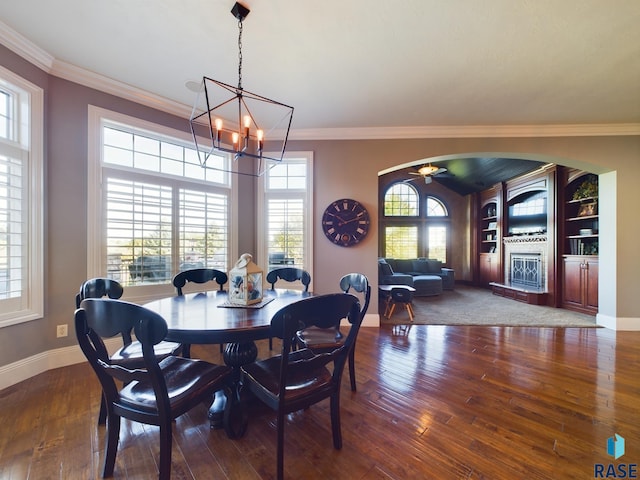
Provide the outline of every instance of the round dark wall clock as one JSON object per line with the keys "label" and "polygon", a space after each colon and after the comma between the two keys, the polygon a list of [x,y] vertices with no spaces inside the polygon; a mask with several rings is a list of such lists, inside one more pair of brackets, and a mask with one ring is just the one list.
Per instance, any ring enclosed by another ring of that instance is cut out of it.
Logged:
{"label": "round dark wall clock", "polygon": [[336,245],[347,247],[353,246],[363,240],[369,231],[370,220],[368,212],[364,206],[357,201],[350,199],[340,199],[330,204],[325,210],[322,219],[322,227],[326,237]]}

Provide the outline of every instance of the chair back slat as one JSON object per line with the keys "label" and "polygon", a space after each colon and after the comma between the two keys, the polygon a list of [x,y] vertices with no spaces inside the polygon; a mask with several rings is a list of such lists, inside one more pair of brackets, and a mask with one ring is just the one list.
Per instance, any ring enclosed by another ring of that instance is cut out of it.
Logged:
{"label": "chair back slat", "polygon": [[266,277],[266,281],[271,284],[271,289],[275,290],[275,283],[280,279],[289,282],[294,282],[299,281],[305,286],[304,291],[307,292],[311,281],[311,276],[306,270],[292,267],[284,267],[278,268],[269,271]]}
{"label": "chair back slat", "polygon": [[183,271],[174,276],[172,283],[177,290],[177,294],[182,297],[183,293],[183,287],[189,282],[200,284],[203,284],[215,280],[222,292],[224,284],[226,284],[228,280],[228,276],[226,273],[216,269],[206,268],[197,268]]}

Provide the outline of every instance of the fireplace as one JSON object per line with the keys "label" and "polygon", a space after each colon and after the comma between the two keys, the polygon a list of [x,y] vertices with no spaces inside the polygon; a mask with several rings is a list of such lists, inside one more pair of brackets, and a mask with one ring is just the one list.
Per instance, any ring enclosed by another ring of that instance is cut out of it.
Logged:
{"label": "fireplace", "polygon": [[543,283],[542,262],[542,258],[540,254],[532,253],[512,253],[510,257],[510,284],[515,287],[532,288],[537,290],[541,289]]}
{"label": "fireplace", "polygon": [[547,288],[547,257],[548,237],[544,235],[527,235],[504,237],[503,242],[505,250],[504,255],[504,273],[505,285],[534,292],[545,292]]}

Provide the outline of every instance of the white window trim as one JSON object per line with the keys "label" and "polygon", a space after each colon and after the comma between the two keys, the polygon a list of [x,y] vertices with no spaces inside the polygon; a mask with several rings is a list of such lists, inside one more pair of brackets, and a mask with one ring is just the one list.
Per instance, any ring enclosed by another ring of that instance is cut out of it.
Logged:
{"label": "white window trim", "polygon": [[[28,210],[26,214],[29,218],[28,257],[28,284],[25,289],[29,293],[24,306],[21,310],[7,313],[0,316],[0,328],[42,318],[44,314],[44,238],[44,180],[43,165],[44,149],[44,93],[42,89],[5,68],[0,65],[0,81],[5,82],[22,90],[29,98],[28,126],[23,123],[20,129],[20,145],[3,142],[7,147],[14,147],[21,152],[21,157],[27,149],[29,155],[27,172],[28,186]],[[23,118],[19,117],[19,122],[24,122]]]}
{"label": "white window trim", "polygon": [[[300,151],[298,152],[285,152],[283,158],[283,162],[288,158],[296,159],[303,158],[307,160],[307,172],[305,198],[306,208],[309,215],[305,216],[304,234],[305,270],[310,274],[312,281],[308,289],[313,290],[313,214],[314,210],[313,203],[313,187],[314,183],[313,178],[313,151]],[[266,231],[266,221],[267,215],[265,198],[266,200],[266,175],[259,178],[257,190],[257,227],[258,263],[266,273],[268,269],[268,249]],[[272,156],[276,154],[268,154],[268,156]]]}
{"label": "white window trim", "polygon": [[[180,139],[188,143],[193,143],[193,138],[189,133],[173,129],[165,126],[98,107],[89,104],[88,109],[88,157],[87,186],[87,278],[91,278],[104,275],[101,271],[104,255],[104,242],[95,240],[103,233],[102,185],[102,166],[101,155],[103,124],[107,122],[116,122],[131,126],[169,137]],[[125,289],[124,298],[130,301],[142,303],[175,294],[175,288],[170,284],[164,284],[136,286]],[[238,195],[235,175],[230,175],[229,244],[229,266],[233,260],[238,257],[237,246],[237,225]],[[127,294],[134,291],[133,295]]]}

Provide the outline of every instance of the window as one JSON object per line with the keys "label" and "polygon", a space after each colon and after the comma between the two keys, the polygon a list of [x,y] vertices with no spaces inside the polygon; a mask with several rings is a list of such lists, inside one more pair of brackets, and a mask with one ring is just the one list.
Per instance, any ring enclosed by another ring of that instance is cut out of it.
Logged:
{"label": "window", "polygon": [[89,171],[95,187],[88,190],[98,192],[90,202],[95,204],[96,219],[89,230],[89,256],[90,276],[108,276],[129,287],[156,287],[157,293],[164,293],[161,286],[169,285],[175,273],[190,268],[215,268],[227,271],[231,261],[231,176],[222,170],[229,160],[227,156],[210,157],[207,163],[212,162],[221,169],[202,168],[189,137],[166,128],[92,107],[90,117],[90,132],[94,132],[95,140],[92,150],[97,158],[89,164],[99,165],[98,171]]}
{"label": "window", "polygon": [[260,261],[267,270],[284,266],[302,268],[311,273],[312,263],[312,236],[311,232],[312,192],[312,152],[294,152],[285,154],[285,158],[266,172],[259,183],[261,192],[258,226],[258,244],[263,246],[259,257],[267,261]]}
{"label": "window", "polygon": [[418,194],[414,187],[409,185],[406,183],[396,183],[389,188],[386,193],[384,199],[384,216],[418,216],[419,211],[418,207],[419,203],[418,198],[419,200]]}
{"label": "window", "polygon": [[398,182],[389,186],[385,193],[383,202],[382,237],[383,242],[381,255],[390,258],[408,258],[425,257],[439,260],[446,264],[449,241],[450,220],[448,211],[444,203],[439,199],[430,195],[425,198],[424,208],[420,208],[419,194],[415,187],[404,182]]}
{"label": "window", "polygon": [[42,90],[0,66],[0,326],[7,326],[43,317],[43,200],[42,196],[43,186],[42,160],[43,154],[43,94]]}

